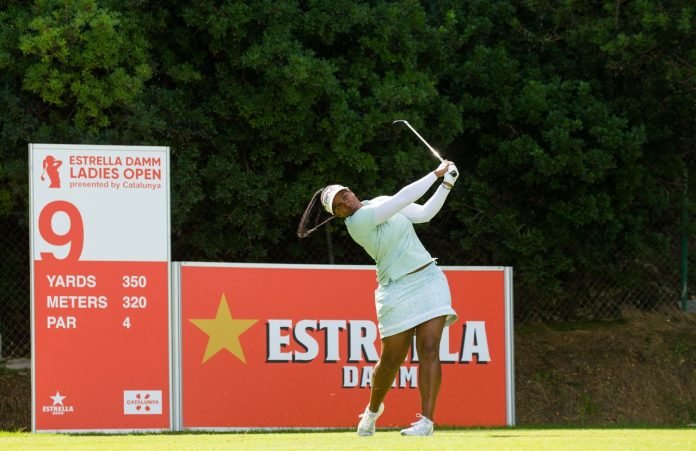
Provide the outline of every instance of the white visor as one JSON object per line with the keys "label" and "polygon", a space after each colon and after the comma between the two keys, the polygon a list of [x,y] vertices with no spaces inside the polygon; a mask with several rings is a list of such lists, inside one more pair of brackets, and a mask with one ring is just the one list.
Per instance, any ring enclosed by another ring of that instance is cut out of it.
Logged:
{"label": "white visor", "polygon": [[333,215],[333,201],[335,197],[339,192],[348,188],[341,185],[336,184],[325,187],[321,194],[321,201],[324,208],[327,212]]}

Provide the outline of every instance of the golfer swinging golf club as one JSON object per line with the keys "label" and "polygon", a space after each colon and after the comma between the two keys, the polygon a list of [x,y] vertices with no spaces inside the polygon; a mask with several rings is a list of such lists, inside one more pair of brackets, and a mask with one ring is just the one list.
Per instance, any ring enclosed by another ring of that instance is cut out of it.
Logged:
{"label": "golfer swinging golf club", "polygon": [[[305,237],[317,228],[319,202],[327,212],[336,217],[344,218],[349,234],[376,262],[378,286],[375,292],[375,301],[382,346],[380,359],[372,374],[370,399],[358,425],[357,434],[361,436],[374,435],[376,421],[384,410],[383,402],[410,347],[415,333],[416,348],[419,359],[418,375],[421,410],[416,416],[420,419],[401,431],[401,435],[428,436],[433,434],[435,405],[442,377],[439,355],[439,347],[443,329],[457,320],[457,315],[451,305],[451,298],[447,278],[417,237],[412,223],[426,223],[439,212],[459,174],[452,162],[445,160],[432,172],[403,188],[392,196],[382,196],[361,202],[349,188],[341,185],[330,185],[316,192],[307,207],[298,228],[298,236]],[[445,179],[424,205],[415,204],[441,176]],[[308,229],[313,217],[314,229]]]}

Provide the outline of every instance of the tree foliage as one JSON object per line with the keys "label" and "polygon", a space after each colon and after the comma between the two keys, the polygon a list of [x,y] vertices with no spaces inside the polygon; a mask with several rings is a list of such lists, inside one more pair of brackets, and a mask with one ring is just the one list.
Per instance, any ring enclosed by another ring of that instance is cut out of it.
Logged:
{"label": "tree foliage", "polygon": [[[26,208],[26,145],[30,142],[114,143],[170,145],[173,159],[172,240],[175,260],[317,261],[327,243],[320,233],[300,245],[293,236],[297,221],[313,191],[330,182],[346,183],[364,198],[391,192],[434,167],[435,162],[411,134],[390,124],[395,119],[406,118],[459,166],[463,176],[436,225],[423,227],[424,239],[447,264],[512,265],[521,283],[538,295],[559,293],[569,275],[589,270],[601,262],[632,257],[634,250],[651,245],[659,227],[674,219],[686,179],[693,179],[696,108],[696,10],[689,1],[578,2],[453,0],[422,1],[276,0],[245,1],[175,0],[170,2],[75,0],[8,1],[0,14],[0,93],[6,113],[0,119],[0,214],[7,216]],[[345,232],[332,227],[339,262],[354,262],[342,245]]]}

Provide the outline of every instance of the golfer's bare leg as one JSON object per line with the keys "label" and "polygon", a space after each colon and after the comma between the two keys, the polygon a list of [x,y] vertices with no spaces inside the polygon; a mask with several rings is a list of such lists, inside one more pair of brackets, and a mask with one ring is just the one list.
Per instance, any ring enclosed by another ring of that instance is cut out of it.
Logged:
{"label": "golfer's bare leg", "polygon": [[422,407],[421,414],[429,419],[434,421],[434,414],[435,406],[442,378],[441,367],[439,355],[440,342],[444,326],[446,320],[446,316],[441,316],[423,323],[416,327],[416,347],[419,360],[418,377],[418,382]]}
{"label": "golfer's bare leg", "polygon": [[374,369],[371,380],[371,390],[369,408],[371,412],[377,412],[386,395],[391,387],[397,373],[407,354],[411,344],[413,335],[415,329],[411,329],[382,339],[382,349],[380,359]]}

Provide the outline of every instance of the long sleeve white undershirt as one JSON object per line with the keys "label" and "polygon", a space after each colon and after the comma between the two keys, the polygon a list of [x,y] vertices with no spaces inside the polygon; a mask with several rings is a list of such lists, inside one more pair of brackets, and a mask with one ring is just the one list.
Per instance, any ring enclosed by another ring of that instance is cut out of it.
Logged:
{"label": "long sleeve white undershirt", "polygon": [[380,224],[386,221],[396,213],[401,213],[405,216],[413,223],[422,223],[427,222],[435,216],[440,210],[450,191],[441,185],[425,204],[421,205],[414,203],[424,195],[430,187],[438,178],[432,171],[422,178],[408,185],[392,196],[375,206],[375,220],[376,224]]}

